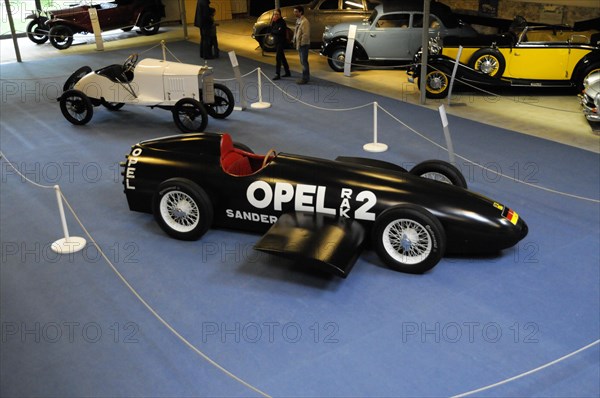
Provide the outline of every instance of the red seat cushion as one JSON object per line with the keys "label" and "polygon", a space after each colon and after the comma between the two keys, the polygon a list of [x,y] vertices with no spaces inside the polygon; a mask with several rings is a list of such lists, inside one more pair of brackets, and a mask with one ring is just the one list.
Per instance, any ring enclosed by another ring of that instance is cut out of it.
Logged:
{"label": "red seat cushion", "polygon": [[235,149],[230,134],[223,134],[221,142],[221,166],[226,173],[237,176],[240,176],[252,174],[252,170],[249,159]]}

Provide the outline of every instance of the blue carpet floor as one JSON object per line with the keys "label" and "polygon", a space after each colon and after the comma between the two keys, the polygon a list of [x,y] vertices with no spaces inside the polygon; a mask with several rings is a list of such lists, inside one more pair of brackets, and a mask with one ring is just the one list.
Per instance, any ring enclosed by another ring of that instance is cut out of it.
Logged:
{"label": "blue carpet floor", "polygon": [[[118,270],[156,312],[194,346],[236,376],[268,395],[289,397],[428,397],[460,394],[529,371],[596,341],[600,334],[600,205],[600,162],[597,154],[450,116],[450,127],[459,163],[471,189],[511,206],[529,223],[530,233],[519,245],[495,257],[445,258],[426,275],[408,275],[387,270],[372,251],[365,251],[346,280],[297,269],[284,261],[251,250],[258,235],[212,229],[198,242],[182,242],[168,238],[149,215],[128,211],[118,167],[131,145],[141,140],[178,133],[169,112],[129,106],[116,113],[98,107],[90,124],[80,127],[69,124],[61,115],[56,99],[68,74],[84,64],[95,69],[125,59],[129,50],[2,66],[1,151],[28,178],[42,185],[59,185],[82,222]],[[54,190],[35,187],[18,176],[2,159],[0,189],[1,239],[0,295],[2,336],[0,355],[0,396],[123,397],[141,396],[174,397],[259,396],[258,392],[218,369],[180,341],[146,309],[102,259],[91,242],[81,253],[57,256],[49,246],[62,235]],[[385,153],[369,156],[361,147],[373,139],[372,107],[337,113],[330,109],[350,108],[376,101],[397,118],[435,142],[444,144],[438,113],[380,96],[316,80],[301,88],[288,79],[278,82],[289,97],[265,82],[262,100],[273,103],[270,109],[236,111],[226,120],[210,119],[207,131],[227,132],[259,154],[271,149],[333,159],[339,155],[374,157],[406,166],[431,158],[448,159],[447,153],[379,111],[378,118],[379,139],[391,148]],[[551,367],[476,395],[500,397],[599,397],[600,351],[597,345]],[[247,77],[245,90],[228,80],[238,102],[243,95],[250,103],[258,100],[255,72]],[[168,46],[184,62],[197,63],[197,45],[181,42]],[[234,76],[227,58],[211,62],[218,80]],[[240,58],[242,73],[271,66]],[[71,235],[86,236],[70,212],[67,218]],[[143,57],[160,57],[160,50],[139,49]]]}

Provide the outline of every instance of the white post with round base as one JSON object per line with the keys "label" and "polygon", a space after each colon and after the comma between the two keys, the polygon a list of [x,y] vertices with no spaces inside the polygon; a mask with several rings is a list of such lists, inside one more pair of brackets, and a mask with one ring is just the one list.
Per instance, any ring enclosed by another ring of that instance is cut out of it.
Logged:
{"label": "white post with round base", "polygon": [[270,107],[272,105],[268,102],[263,102],[262,93],[262,72],[260,66],[258,69],[258,88],[259,102],[256,102],[251,104],[251,108],[256,109],[266,109]]}
{"label": "white post with round base", "polygon": [[77,252],[81,250],[85,247],[86,243],[86,239],[79,237],[73,237],[69,236],[68,228],[67,225],[59,186],[55,185],[54,187],[56,194],[62,226],[65,237],[58,240],[52,243],[51,248],[54,252],[61,254],[69,254]]}
{"label": "white post with round base", "polygon": [[384,152],[389,148],[386,144],[378,142],[377,123],[377,111],[378,103],[374,101],[374,111],[373,115],[374,125],[374,139],[372,143],[368,143],[363,146],[363,149],[368,152]]}

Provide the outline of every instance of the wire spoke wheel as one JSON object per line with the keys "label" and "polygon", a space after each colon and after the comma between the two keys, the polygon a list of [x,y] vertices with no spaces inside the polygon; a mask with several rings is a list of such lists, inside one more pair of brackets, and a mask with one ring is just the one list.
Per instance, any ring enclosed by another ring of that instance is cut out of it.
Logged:
{"label": "wire spoke wheel", "polygon": [[60,108],[63,115],[70,123],[77,125],[83,125],[90,121],[93,115],[93,106],[89,98],[81,92],[77,90],[66,90],[60,98]]}
{"label": "wire spoke wheel", "polygon": [[475,69],[480,71],[486,74],[491,76],[495,76],[498,72],[500,64],[497,58],[492,55],[488,54],[481,57],[476,60],[475,65]]}
{"label": "wire spoke wheel", "polygon": [[168,226],[177,232],[184,233],[192,231],[199,224],[200,220],[199,208],[197,204],[190,195],[180,191],[171,191],[162,197],[160,204],[160,212],[163,219]]}
{"label": "wire spoke wheel", "polygon": [[217,82],[214,86],[214,103],[210,104],[206,104],[206,110],[209,115],[215,118],[219,119],[223,119],[229,116],[233,112],[235,104],[235,100],[233,94],[230,89],[226,86]]}
{"label": "wire spoke wheel", "polygon": [[205,191],[197,184],[187,179],[181,178],[172,178],[160,184],[153,198],[153,214],[160,227],[169,235],[174,238],[182,240],[196,240],[206,233],[213,222],[214,212],[211,200]]}
{"label": "wire spoke wheel", "polygon": [[435,172],[429,172],[421,175],[422,179],[423,178],[429,179],[448,184],[452,184],[452,182],[448,177],[443,174]]}
{"label": "wire spoke wheel", "polygon": [[424,208],[414,205],[405,204],[392,207],[380,214],[375,221],[372,232],[373,247],[382,261],[391,268],[397,271],[417,274],[426,272],[435,266],[441,259],[445,250],[446,242],[445,230],[439,220],[430,212]]}
{"label": "wire spoke wheel", "polygon": [[449,184],[461,187],[467,189],[467,182],[463,174],[457,167],[450,163],[439,160],[427,160],[416,165],[410,170],[410,174],[418,176],[422,178],[429,179],[437,182]]}
{"label": "wire spoke wheel", "polygon": [[199,132],[204,131],[208,123],[208,115],[206,110],[200,102],[191,98],[183,98],[176,103],[172,111],[175,124],[182,132],[187,133]]}
{"label": "wire spoke wheel", "polygon": [[384,229],[383,238],[383,243],[384,247],[391,257],[400,262],[410,265],[419,263],[428,257],[432,249],[432,238],[424,226],[412,220],[406,219],[400,219],[392,222]]}
{"label": "wire spoke wheel", "polygon": [[433,94],[440,94],[447,90],[449,82],[448,81],[448,77],[443,72],[439,71],[433,71],[428,73],[426,79],[426,83],[427,91]]}

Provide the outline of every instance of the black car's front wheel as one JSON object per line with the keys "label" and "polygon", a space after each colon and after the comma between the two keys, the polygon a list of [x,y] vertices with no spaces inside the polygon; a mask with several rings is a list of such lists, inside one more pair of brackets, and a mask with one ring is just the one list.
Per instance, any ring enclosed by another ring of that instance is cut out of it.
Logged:
{"label": "black car's front wheel", "polygon": [[70,123],[77,125],[83,125],[89,122],[93,115],[93,106],[91,100],[81,91],[72,89],[64,92],[60,99],[60,108],[63,115]]}
{"label": "black car's front wheel", "polygon": [[49,32],[49,39],[51,44],[56,48],[60,50],[66,49],[72,45],[73,41],[73,36],[74,32],[69,26],[63,25],[56,25],[51,28]]}
{"label": "black car's front wheel", "polygon": [[216,83],[214,86],[214,103],[210,104],[206,104],[207,113],[214,118],[223,119],[229,116],[233,111],[235,103],[234,97],[230,89],[226,86],[222,84]]}
{"label": "black car's front wheel", "polygon": [[[449,79],[448,75],[443,72],[439,70],[429,70],[426,76],[425,83],[426,97],[432,99],[439,99],[447,97],[449,89]],[[420,88],[420,79],[417,79],[417,84]]]}
{"label": "black car's front wheel", "polygon": [[272,52],[276,51],[276,46],[275,39],[270,30],[270,28],[266,29],[265,29],[260,32],[260,39],[258,40],[261,47],[264,51],[268,52]]}
{"label": "black car's front wheel", "polygon": [[201,132],[204,131],[208,123],[208,115],[204,106],[198,101],[192,98],[183,98],[176,103],[172,110],[174,121],[176,125],[182,132],[187,133]]}
{"label": "black car's front wheel", "polygon": [[37,44],[42,44],[48,41],[48,28],[44,25],[48,18],[38,18],[33,20],[27,25],[26,29],[28,38],[33,42]]}
{"label": "black car's front wheel", "polygon": [[160,18],[155,13],[148,11],[141,15],[139,22],[139,28],[141,33],[145,35],[151,35],[155,34],[159,31],[160,25]]}
{"label": "black car's front wheel", "polygon": [[460,170],[452,164],[441,160],[429,160],[418,164],[410,170],[410,174],[444,183],[461,187],[467,189],[467,184],[466,179]]}
{"label": "black car's front wheel", "polygon": [[345,57],[346,47],[344,46],[336,46],[332,50],[328,56],[328,63],[332,70],[339,72],[344,72]]}
{"label": "black car's front wheel", "polygon": [[440,260],[444,254],[446,242],[445,231],[438,219],[425,209],[414,205],[399,205],[391,208],[383,212],[376,220],[372,230],[373,246],[378,255],[386,265],[397,271],[416,274],[424,273],[434,267]]}
{"label": "black car's front wheel", "polygon": [[196,240],[206,233],[212,223],[214,214],[212,204],[209,197],[203,189],[193,182],[182,178],[172,178],[160,184],[154,196],[153,203],[153,214],[160,227],[171,237],[182,240]]}

